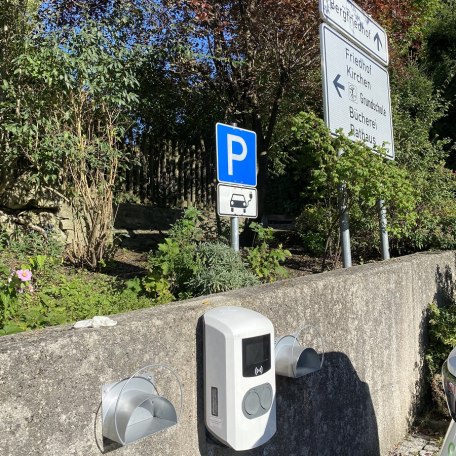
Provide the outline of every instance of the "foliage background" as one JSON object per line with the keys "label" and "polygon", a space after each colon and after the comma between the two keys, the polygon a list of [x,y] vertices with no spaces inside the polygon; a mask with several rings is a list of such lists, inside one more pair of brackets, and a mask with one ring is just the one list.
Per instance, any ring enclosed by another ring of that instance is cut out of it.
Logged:
{"label": "foliage background", "polygon": [[[112,202],[116,197],[155,204],[181,204],[184,200],[197,205],[213,205],[215,196],[214,125],[217,121],[234,122],[257,133],[259,153],[258,173],[259,219],[269,213],[287,213],[299,218],[298,231],[308,252],[337,256],[337,186],[343,178],[349,182],[351,227],[355,257],[362,261],[379,256],[374,200],[384,196],[387,206],[393,255],[433,248],[454,248],[456,223],[454,164],[454,50],[455,0],[363,0],[358,3],[388,31],[396,154],[395,166],[388,166],[347,141],[346,148],[357,152],[338,160],[332,142],[320,122],[322,101],[318,33],[318,2],[297,0],[264,1],[138,0],[69,1],[51,0],[46,2],[2,0],[0,34],[2,57],[0,67],[0,202],[2,190],[18,181],[48,188],[71,203],[84,233],[66,251],[73,263],[94,268],[109,254],[113,221]],[[246,228],[244,242],[252,243],[254,231]],[[316,125],[319,139],[308,129]]]}

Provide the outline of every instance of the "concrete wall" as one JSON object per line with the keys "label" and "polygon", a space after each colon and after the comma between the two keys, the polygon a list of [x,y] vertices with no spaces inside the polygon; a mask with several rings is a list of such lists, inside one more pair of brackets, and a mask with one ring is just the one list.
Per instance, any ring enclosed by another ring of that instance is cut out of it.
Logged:
{"label": "concrete wall", "polygon": [[352,456],[383,455],[404,436],[412,419],[421,388],[426,305],[435,299],[441,299],[451,290],[455,273],[455,256],[453,252],[420,254],[322,274],[287,280],[272,284],[167,305],[117,316],[118,326],[107,328],[74,330],[67,327],[59,327],[0,338],[0,454],[10,456],[97,455],[106,451],[101,436],[100,413],[101,385],[125,378],[144,365],[155,363],[167,363],[175,368],[181,380],[184,394],[182,417],[178,425],[125,447],[114,450],[111,455],[194,456],[228,456],[236,453],[208,441],[204,427],[202,392],[202,345],[201,316],[211,307],[223,305],[239,305],[259,311],[272,321],[279,336],[296,330],[305,323],[317,324],[324,338],[326,351],[324,367],[318,372],[297,380],[277,376],[277,433],[266,445],[243,454],[253,455],[288,456]]}

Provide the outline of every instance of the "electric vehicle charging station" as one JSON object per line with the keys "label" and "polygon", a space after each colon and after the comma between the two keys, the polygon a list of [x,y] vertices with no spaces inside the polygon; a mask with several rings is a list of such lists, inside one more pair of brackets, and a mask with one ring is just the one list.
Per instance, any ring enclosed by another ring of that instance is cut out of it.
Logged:
{"label": "electric vehicle charging station", "polygon": [[204,313],[204,378],[205,400],[205,419],[206,427],[213,437],[220,442],[237,451],[252,449],[265,443],[276,433],[276,426],[274,328],[270,320],[255,311],[239,307],[218,307]]}

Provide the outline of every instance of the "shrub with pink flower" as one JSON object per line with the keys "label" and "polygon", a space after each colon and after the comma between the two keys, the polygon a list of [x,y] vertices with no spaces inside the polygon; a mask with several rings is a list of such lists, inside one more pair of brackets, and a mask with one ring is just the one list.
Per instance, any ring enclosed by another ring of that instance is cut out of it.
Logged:
{"label": "shrub with pink flower", "polygon": [[13,270],[7,280],[3,285],[0,282],[0,289],[4,287],[4,291],[11,297],[13,297],[18,293],[30,292],[31,293],[35,291],[35,288],[32,279],[33,275],[31,270],[26,268],[20,268],[22,269]]}
{"label": "shrub with pink flower", "polygon": [[15,272],[15,273],[18,278],[23,282],[27,282],[31,280],[32,278],[32,272],[28,269],[20,269]]}

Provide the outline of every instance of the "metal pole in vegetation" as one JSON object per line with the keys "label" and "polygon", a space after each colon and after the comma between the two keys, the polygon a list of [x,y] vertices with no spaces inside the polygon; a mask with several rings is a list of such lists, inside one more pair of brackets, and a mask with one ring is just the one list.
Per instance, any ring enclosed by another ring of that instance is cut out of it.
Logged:
{"label": "metal pole in vegetation", "polygon": [[348,268],[352,266],[351,247],[350,241],[349,218],[348,212],[346,204],[346,195],[345,184],[341,184],[339,188],[339,216],[340,232],[341,242],[343,261],[343,267]]}
{"label": "metal pole in vegetation", "polygon": [[236,252],[239,252],[239,218],[237,217],[231,217],[230,221],[231,231],[231,245],[232,249]]}
{"label": "metal pole in vegetation", "polygon": [[[230,218],[231,238],[231,245],[232,249],[236,252],[239,252],[239,218],[237,217],[232,217]],[[231,124],[233,127],[237,127],[237,123],[235,122]]]}
{"label": "metal pole in vegetation", "polygon": [[379,218],[379,222],[381,242],[382,258],[385,260],[390,259],[389,242],[387,228],[387,224],[386,209],[384,205],[384,201],[379,199],[377,202],[377,206]]}

